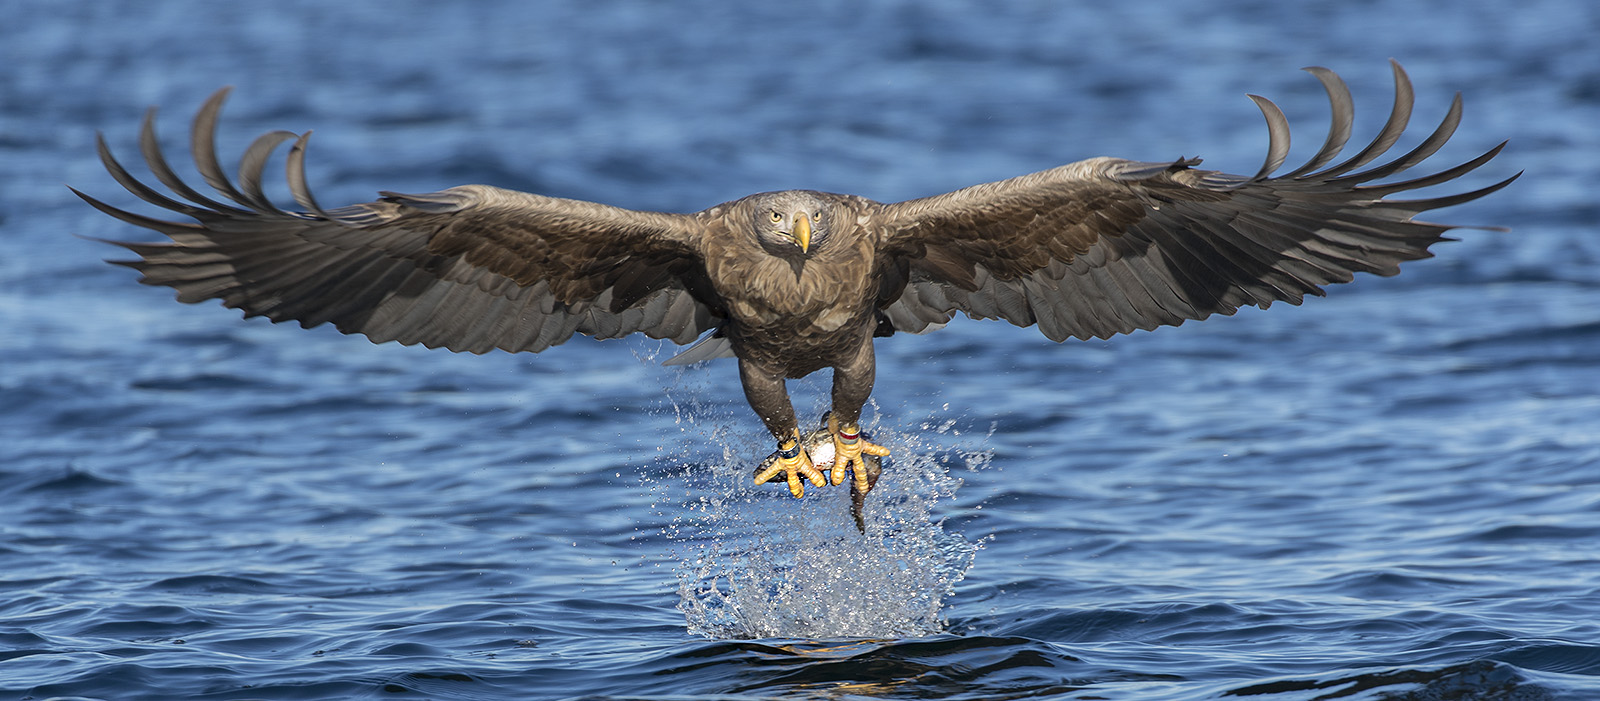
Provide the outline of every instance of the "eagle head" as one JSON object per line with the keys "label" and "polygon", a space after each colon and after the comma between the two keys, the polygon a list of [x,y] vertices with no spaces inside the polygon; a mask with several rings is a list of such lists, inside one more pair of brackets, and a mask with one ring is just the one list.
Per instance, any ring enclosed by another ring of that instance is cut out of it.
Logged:
{"label": "eagle head", "polygon": [[765,250],[774,255],[792,259],[808,258],[827,243],[833,228],[833,205],[819,193],[801,190],[791,190],[758,194],[749,198],[748,216],[757,240]]}

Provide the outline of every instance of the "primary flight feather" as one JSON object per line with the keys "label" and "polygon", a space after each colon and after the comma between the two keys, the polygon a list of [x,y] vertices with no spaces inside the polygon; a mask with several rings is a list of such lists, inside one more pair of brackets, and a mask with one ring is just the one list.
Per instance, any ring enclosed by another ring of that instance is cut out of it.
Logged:
{"label": "primary flight feather", "polygon": [[[1331,166],[1350,135],[1354,107],[1344,82],[1327,69],[1311,68],[1332,102],[1333,124],[1323,146],[1304,167],[1274,178],[1289,151],[1288,123],[1273,102],[1251,95],[1267,119],[1270,139],[1266,164],[1251,177],[1195,169],[1199,158],[1157,163],[1098,158],[932,197],[887,204],[855,196],[800,190],[756,194],[691,214],[645,212],[472,184],[420,196],[387,192],[373,202],[324,210],[309,190],[303,165],[308,133],[270,132],[245,149],[235,186],[215,155],[214,134],[226,88],[206,101],[193,124],[191,151],[202,178],[229,202],[213,200],[185,184],[165,162],[148,113],[138,143],[154,177],[181,199],[170,198],[128,174],[101,139],[98,154],[111,175],[138,198],[193,219],[193,224],[145,217],[77,193],[104,213],[169,236],[170,244],[115,242],[140,256],[125,264],[142,272],[141,283],[173,287],[182,303],[216,299],[247,314],[309,327],[324,323],[372,339],[476,353],[542,351],[579,333],[605,339],[640,333],[692,346],[669,364],[736,356],[747,401],[779,444],[755,482],[783,475],[793,495],[853,476],[853,490],[863,496],[877,479],[864,462],[889,452],[860,435],[858,419],[875,381],[873,338],[897,332],[925,333],[961,314],[1037,327],[1052,340],[1099,338],[1323,294],[1323,284],[1349,282],[1357,271],[1392,276],[1401,262],[1422,258],[1451,226],[1412,220],[1421,212],[1479,198],[1509,184],[1516,176],[1468,193],[1409,200],[1387,199],[1396,193],[1451,181],[1490,161],[1504,144],[1468,162],[1422,178],[1371,185],[1423,162],[1449,140],[1461,116],[1459,94],[1438,128],[1415,149],[1391,161],[1361,171],[1391,148],[1405,129],[1413,103],[1410,80],[1394,63],[1395,102],[1388,120],[1374,141],[1352,158]],[[827,475],[811,463],[784,382],[832,367],[832,410],[825,420],[836,457]],[[279,210],[262,192],[262,174],[269,155],[289,140],[287,184],[301,211]]]}

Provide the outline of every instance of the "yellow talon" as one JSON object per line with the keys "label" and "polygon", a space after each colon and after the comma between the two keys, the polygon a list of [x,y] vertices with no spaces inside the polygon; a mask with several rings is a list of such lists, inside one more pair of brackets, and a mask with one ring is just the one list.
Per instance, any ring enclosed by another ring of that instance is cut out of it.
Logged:
{"label": "yellow talon", "polygon": [[797,499],[804,496],[804,486],[801,480],[802,475],[819,488],[826,484],[824,476],[812,465],[809,455],[801,444],[797,429],[792,437],[781,442],[773,456],[775,460],[766,469],[758,471],[754,477],[755,484],[763,484],[779,474],[784,474],[791,494]]}
{"label": "yellow talon", "polygon": [[870,442],[860,437],[858,426],[853,425],[841,427],[836,419],[830,414],[828,418],[828,429],[833,438],[835,450],[835,457],[830,476],[832,485],[842,484],[847,469],[852,472],[856,489],[860,494],[865,494],[872,489],[862,457],[863,453],[881,457],[889,455],[891,451],[884,447]]}

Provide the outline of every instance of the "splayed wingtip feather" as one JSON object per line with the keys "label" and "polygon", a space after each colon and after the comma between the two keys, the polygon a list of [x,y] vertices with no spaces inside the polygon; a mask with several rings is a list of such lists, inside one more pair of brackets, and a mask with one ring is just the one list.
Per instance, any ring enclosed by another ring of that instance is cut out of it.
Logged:
{"label": "splayed wingtip feather", "polygon": [[1269,141],[1268,154],[1262,168],[1248,182],[1267,180],[1286,160],[1290,146],[1290,133],[1287,118],[1279,107],[1269,99],[1258,95],[1247,95],[1260,109],[1267,122],[1269,133]]}
{"label": "splayed wingtip feather", "polygon": [[1329,131],[1323,146],[1315,156],[1299,168],[1283,176],[1287,178],[1295,178],[1311,172],[1329,163],[1340,153],[1350,137],[1354,119],[1354,106],[1353,99],[1346,83],[1334,72],[1324,67],[1314,66],[1303,69],[1317,78],[1321,82],[1330,101],[1331,120]]}

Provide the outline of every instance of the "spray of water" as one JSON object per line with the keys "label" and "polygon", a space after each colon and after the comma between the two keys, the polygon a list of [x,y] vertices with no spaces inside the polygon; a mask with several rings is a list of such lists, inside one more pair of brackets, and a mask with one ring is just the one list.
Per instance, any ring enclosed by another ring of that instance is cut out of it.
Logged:
{"label": "spray of water", "polygon": [[[950,445],[965,442],[948,422],[924,425],[919,433],[904,433],[866,425],[874,440],[892,449],[880,481],[865,501],[865,533],[858,532],[851,514],[848,486],[809,488],[806,498],[794,500],[781,483],[753,486],[750,472],[771,449],[767,437],[745,420],[722,415],[682,396],[672,399],[680,426],[697,437],[683,455],[671,456],[683,481],[652,483],[656,507],[673,547],[681,609],[691,632],[717,638],[796,638],[819,639],[911,637],[939,633],[944,627],[943,605],[972,564],[979,545],[946,528],[938,506],[950,500],[962,483],[950,470],[975,469],[988,464],[988,452],[965,452]],[[708,446],[720,447],[720,459],[707,459]]]}

